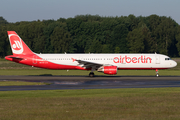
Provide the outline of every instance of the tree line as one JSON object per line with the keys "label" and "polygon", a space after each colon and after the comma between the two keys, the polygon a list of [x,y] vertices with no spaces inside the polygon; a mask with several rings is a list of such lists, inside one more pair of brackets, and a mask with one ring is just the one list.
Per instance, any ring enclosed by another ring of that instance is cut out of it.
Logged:
{"label": "tree line", "polygon": [[180,28],[179,24],[175,22],[172,18],[168,17],[155,15],[151,15],[146,17],[139,16],[137,17],[133,15],[117,17],[102,17],[98,15],[78,15],[73,18],[60,18],[57,20],[40,20],[28,22],[24,21],[14,23],[10,23],[2,17],[0,17],[0,57],[12,54],[11,51],[7,35],[7,31],[16,31],[17,33],[34,52],[39,53],[90,53],[153,53],[158,53],[167,55],[172,57],[176,57],[180,56]]}

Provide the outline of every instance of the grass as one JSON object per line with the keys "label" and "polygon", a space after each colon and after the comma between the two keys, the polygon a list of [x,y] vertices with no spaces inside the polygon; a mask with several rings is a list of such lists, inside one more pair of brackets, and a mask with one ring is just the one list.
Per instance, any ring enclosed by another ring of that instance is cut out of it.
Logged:
{"label": "grass", "polygon": [[1,58],[0,56],[0,61],[8,61],[4,58]]}
{"label": "grass", "polygon": [[[46,76],[59,75],[83,75],[88,76],[90,71],[76,70],[68,70],[70,71],[64,70],[56,70],[40,69],[17,69],[19,70],[13,69],[9,69],[1,70],[0,68],[0,75],[42,75]],[[118,72],[116,76],[135,76],[133,75],[138,76],[155,76],[156,74],[155,70],[118,70]],[[180,74],[180,70],[159,70],[159,74],[163,76],[179,76]],[[106,76],[105,74],[99,72],[95,72],[94,71],[95,75]]]}
{"label": "grass", "polygon": [[36,68],[29,66],[21,64],[15,63],[16,62],[6,61],[8,60],[4,61],[3,60],[1,61],[0,59],[0,69],[39,69],[37,68]]}
{"label": "grass", "polygon": [[87,120],[91,119],[102,120],[115,120],[119,119],[128,120],[134,120],[145,119],[149,120],[160,119],[167,120],[171,119],[175,120],[180,118],[180,101],[179,103],[180,95],[180,88],[135,88],[130,89],[104,89],[96,90],[98,89],[90,90],[68,90],[30,91],[0,91],[0,119],[5,120],[14,119],[12,120],[21,119],[30,120],[34,119],[41,120],[54,120],[58,119],[67,120]]}

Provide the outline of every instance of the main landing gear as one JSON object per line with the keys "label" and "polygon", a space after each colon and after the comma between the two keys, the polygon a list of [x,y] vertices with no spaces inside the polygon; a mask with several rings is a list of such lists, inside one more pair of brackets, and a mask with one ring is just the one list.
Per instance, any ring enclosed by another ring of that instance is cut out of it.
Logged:
{"label": "main landing gear", "polygon": [[89,75],[89,77],[94,77],[94,72],[90,72]]}
{"label": "main landing gear", "polygon": [[156,77],[158,77],[159,76],[158,71],[158,69],[156,69]]}

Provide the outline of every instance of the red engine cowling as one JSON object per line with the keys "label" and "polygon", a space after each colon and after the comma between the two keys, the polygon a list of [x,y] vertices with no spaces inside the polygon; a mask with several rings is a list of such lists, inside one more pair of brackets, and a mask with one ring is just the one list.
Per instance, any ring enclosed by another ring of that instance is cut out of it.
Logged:
{"label": "red engine cowling", "polygon": [[104,72],[103,70],[104,74],[114,75],[117,74],[117,66],[104,66]]}

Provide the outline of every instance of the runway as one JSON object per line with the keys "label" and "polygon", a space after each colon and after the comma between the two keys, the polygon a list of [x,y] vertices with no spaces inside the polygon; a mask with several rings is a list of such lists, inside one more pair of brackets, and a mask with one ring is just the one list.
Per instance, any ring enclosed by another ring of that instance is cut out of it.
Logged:
{"label": "runway", "polygon": [[8,91],[27,90],[49,90],[68,89],[99,89],[118,88],[150,88],[169,87],[180,87],[180,76],[162,76],[158,77],[152,76],[96,76],[92,78],[91,78],[87,76],[0,76],[0,81],[17,81],[36,82],[43,82],[50,83],[50,85],[41,85],[21,86],[0,86],[0,91]]}

